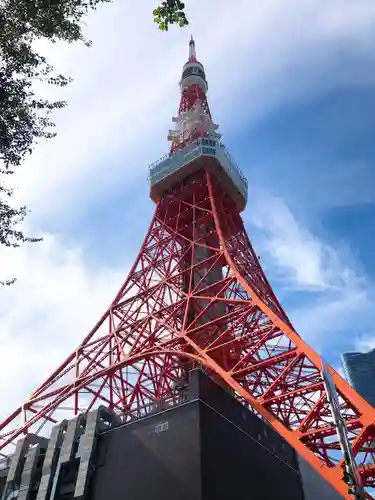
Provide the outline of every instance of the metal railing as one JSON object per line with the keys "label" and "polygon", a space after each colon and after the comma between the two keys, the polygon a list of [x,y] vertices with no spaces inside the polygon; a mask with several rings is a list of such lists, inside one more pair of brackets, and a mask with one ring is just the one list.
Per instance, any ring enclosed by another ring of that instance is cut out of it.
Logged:
{"label": "metal railing", "polygon": [[158,183],[202,155],[216,157],[221,166],[232,180],[245,200],[247,200],[248,183],[246,178],[222,143],[214,139],[202,138],[191,143],[183,149],[172,155],[166,155],[150,165],[148,176],[150,187]]}

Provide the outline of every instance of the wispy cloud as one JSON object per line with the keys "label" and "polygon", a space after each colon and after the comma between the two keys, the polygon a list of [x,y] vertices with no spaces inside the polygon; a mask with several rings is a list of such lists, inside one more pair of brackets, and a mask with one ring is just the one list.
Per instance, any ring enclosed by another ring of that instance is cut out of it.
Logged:
{"label": "wispy cloud", "polygon": [[363,286],[364,278],[356,268],[358,264],[347,256],[340,255],[340,248],[334,248],[322,239],[314,235],[303,221],[298,219],[291,211],[283,200],[261,190],[256,192],[253,188],[253,192],[247,218],[262,234],[262,248],[269,256],[270,266],[274,268],[277,276],[284,281],[284,285],[294,291],[323,292],[328,291],[333,292]]}
{"label": "wispy cloud", "polygon": [[365,352],[371,350],[375,348],[375,334],[373,328],[372,328],[368,330],[357,335],[356,334],[355,342],[353,347],[353,351],[354,350],[361,352]]}
{"label": "wispy cloud", "polygon": [[258,192],[252,199],[247,219],[251,228],[256,228],[257,251],[261,256],[261,260],[288,303],[292,320],[302,336],[320,348],[324,348],[324,344],[337,343],[339,339],[334,335],[346,328],[364,328],[372,319],[372,312],[371,308],[373,292],[371,284],[362,273],[359,264],[347,251],[343,252],[338,242],[333,246],[311,232],[291,211],[283,200],[263,192]]}
{"label": "wispy cloud", "polygon": [[[95,41],[92,49],[56,45],[44,47],[57,68],[74,77],[76,82],[56,95],[68,98],[69,108],[56,114],[59,137],[52,142],[41,144],[24,169],[19,180],[21,200],[26,200],[35,212],[45,215],[66,213],[75,204],[92,203],[110,187],[120,183],[124,187],[146,177],[146,165],[166,151],[165,136],[178,103],[178,80],[180,68],[186,56],[187,30],[171,30],[167,35],[157,32],[150,16],[155,0],[145,0],[138,9],[131,8],[131,2],[116,2],[101,8],[88,18],[88,35]],[[317,8],[314,0],[289,0],[281,3],[277,0],[257,1],[238,0],[235,10],[231,2],[220,0],[214,3],[193,1],[187,6],[198,46],[198,54],[205,64],[209,80],[211,106],[224,131],[235,132],[241,123],[255,120],[280,104],[343,82],[355,82],[375,75],[362,75],[338,64],[340,53],[354,54],[357,59],[373,51],[370,45],[372,21],[375,17],[375,6],[371,0],[362,0],[351,5],[343,0],[333,0],[323,9]],[[244,107],[242,99],[250,105]],[[82,182],[87,188],[81,191]],[[48,201],[52,195],[54,204]]]}
{"label": "wispy cloud", "polygon": [[[93,268],[87,264],[79,248],[67,248],[57,236],[46,234],[42,244],[25,245],[17,249],[0,248],[0,276],[5,277],[17,276],[21,279],[9,288],[0,288],[0,335],[1,355],[0,372],[0,395],[3,402],[0,414],[21,401],[78,345],[84,336],[106,309],[126,275],[128,263],[124,261],[121,272],[105,265]],[[10,373],[12,388],[9,387]]]}

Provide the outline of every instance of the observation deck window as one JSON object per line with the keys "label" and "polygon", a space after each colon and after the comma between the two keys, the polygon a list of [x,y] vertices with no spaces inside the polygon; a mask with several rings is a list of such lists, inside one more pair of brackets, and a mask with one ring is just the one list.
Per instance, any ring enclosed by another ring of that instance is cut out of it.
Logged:
{"label": "observation deck window", "polygon": [[196,75],[200,77],[205,80],[205,74],[203,70],[201,68],[193,66],[194,67],[189,67],[184,70],[182,76],[183,79],[189,77],[187,76]]}

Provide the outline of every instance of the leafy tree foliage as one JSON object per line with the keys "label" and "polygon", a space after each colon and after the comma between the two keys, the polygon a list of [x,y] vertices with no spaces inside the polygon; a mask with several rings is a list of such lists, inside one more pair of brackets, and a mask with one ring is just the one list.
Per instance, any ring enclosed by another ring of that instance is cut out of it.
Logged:
{"label": "leafy tree foliage", "polygon": [[[31,152],[36,143],[42,138],[53,138],[56,134],[53,129],[54,125],[50,118],[52,111],[66,106],[66,102],[40,99],[34,92],[33,83],[40,81],[53,85],[66,86],[71,79],[56,73],[44,56],[36,51],[34,41],[41,39],[48,40],[52,42],[63,41],[70,43],[80,41],[90,46],[91,42],[85,40],[82,31],[82,21],[89,11],[96,8],[98,4],[111,2],[113,0],[0,0],[0,244],[9,247],[16,247],[25,242],[37,242],[41,239],[25,236],[17,227],[27,214],[26,207],[12,208],[11,203],[12,190],[6,182],[14,171]],[[162,3],[154,12],[155,21],[164,32],[171,23],[184,26],[187,22],[184,12],[184,4],[177,0],[169,0]],[[11,284],[14,280],[0,283]]]}
{"label": "leafy tree foliage", "polygon": [[167,0],[163,1],[161,5],[153,11],[154,18],[154,22],[158,24],[160,30],[164,31],[168,31],[169,25],[176,24],[182,27],[189,25],[184,11],[185,7],[184,3],[179,0]]}

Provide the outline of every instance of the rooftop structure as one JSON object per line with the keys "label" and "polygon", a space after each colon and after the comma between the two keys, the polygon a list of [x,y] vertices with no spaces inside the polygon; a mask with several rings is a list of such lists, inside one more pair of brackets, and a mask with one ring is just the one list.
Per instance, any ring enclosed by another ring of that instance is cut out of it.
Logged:
{"label": "rooftop structure", "polygon": [[[190,372],[183,402],[171,408],[157,410],[145,417],[124,425],[111,411],[103,407],[68,421],[63,421],[54,427],[48,440],[42,440],[30,435],[19,441],[18,448],[8,462],[6,469],[0,470],[0,500],[123,500],[194,500],[279,500],[284,497],[290,500],[340,500],[340,496],[305,462],[300,463],[292,447],[270,426],[244,407],[200,370]],[[272,474],[272,483],[267,482],[268,474]]]}

